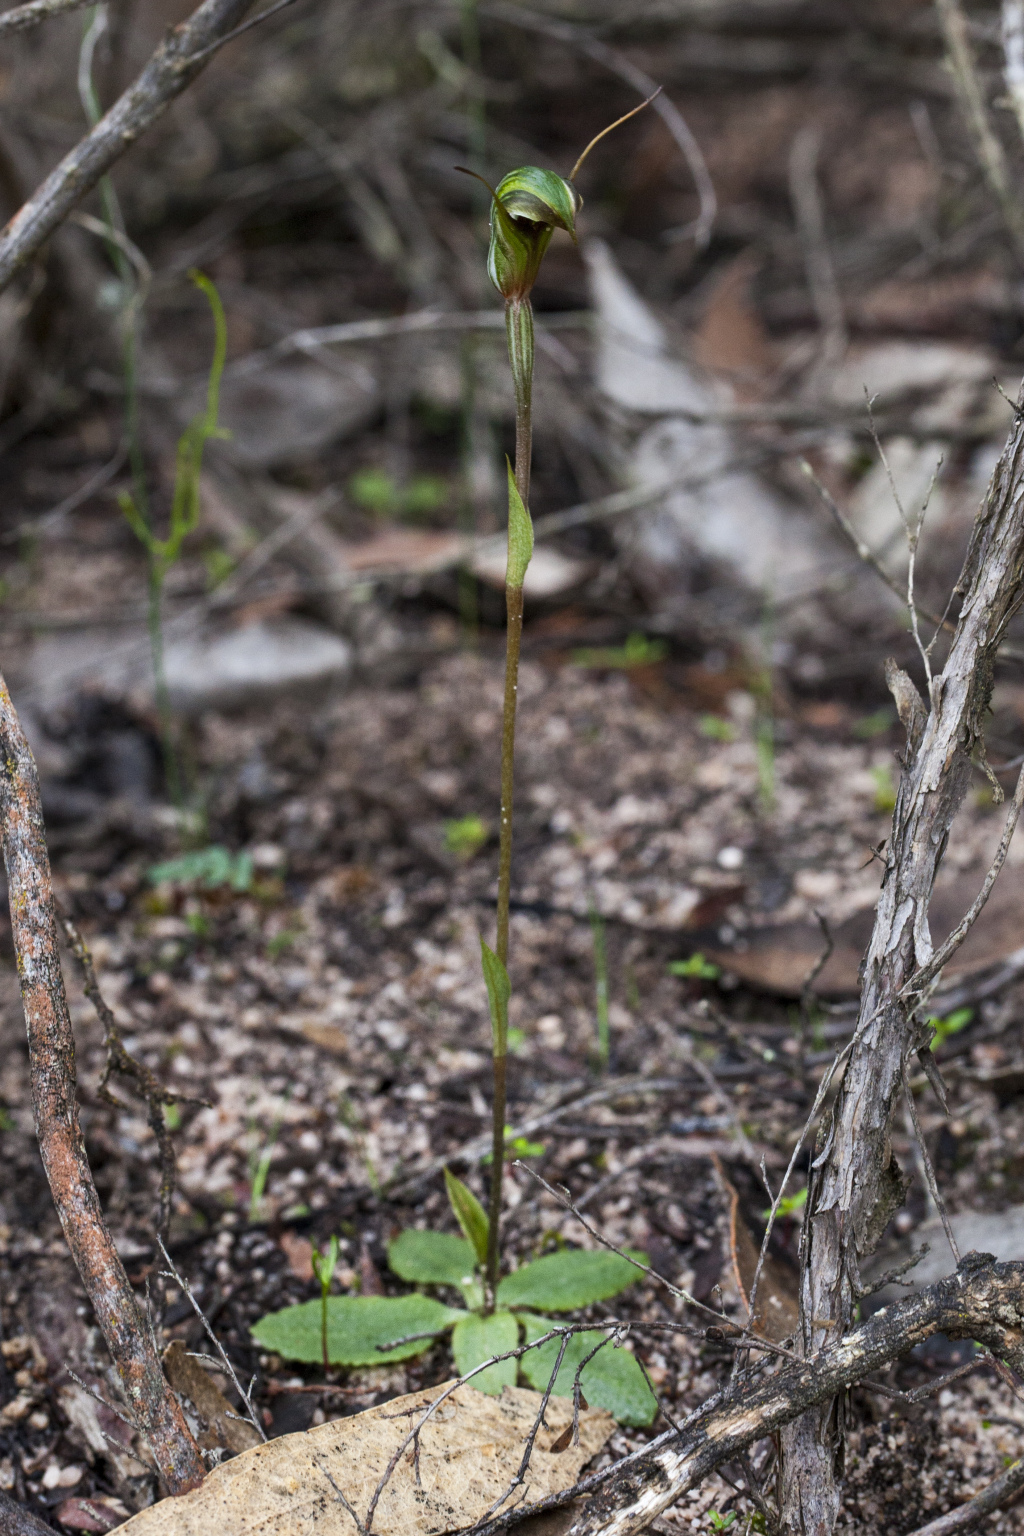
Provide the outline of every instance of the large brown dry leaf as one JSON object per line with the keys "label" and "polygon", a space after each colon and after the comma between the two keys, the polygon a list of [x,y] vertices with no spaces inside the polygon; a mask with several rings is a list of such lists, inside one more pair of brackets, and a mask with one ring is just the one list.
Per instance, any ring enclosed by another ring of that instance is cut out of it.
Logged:
{"label": "large brown dry leaf", "polygon": [[[810,922],[788,922],[743,930],[735,946],[725,947],[713,941],[701,945],[702,954],[754,987],[789,996],[799,996],[809,972],[823,949],[821,929]],[[1021,945],[1020,913],[1024,904],[1024,865],[1003,867],[987,905],[959,951],[942,971],[947,984],[1001,962]],[[863,910],[833,928],[834,950],[814,984],[814,992],[823,997],[855,995],[859,989],[858,969],[871,937],[875,910]],[[988,867],[980,864],[965,871],[951,868],[940,871],[929,913],[932,937],[936,945],[957,926],[983,882]]]}
{"label": "large brown dry leaf", "polygon": [[[331,1484],[331,1478],[363,1521],[375,1488],[395,1450],[447,1384],[401,1397],[351,1417],[273,1440],[211,1471],[199,1489],[143,1510],[120,1528],[131,1536],[346,1536],[355,1536],[354,1523]],[[461,1386],[443,1403],[421,1432],[418,1485],[411,1450],[405,1454],[381,1497],[373,1523],[374,1536],[429,1536],[474,1524],[505,1490],[516,1474],[543,1395],[530,1390],[506,1388],[499,1399]],[[580,1447],[553,1454],[549,1448],[572,1419],[571,1400],[551,1399],[528,1469],[525,1496],[528,1504],[575,1483],[584,1465],[601,1449],[615,1426],[610,1414],[587,1409],[580,1415]]]}

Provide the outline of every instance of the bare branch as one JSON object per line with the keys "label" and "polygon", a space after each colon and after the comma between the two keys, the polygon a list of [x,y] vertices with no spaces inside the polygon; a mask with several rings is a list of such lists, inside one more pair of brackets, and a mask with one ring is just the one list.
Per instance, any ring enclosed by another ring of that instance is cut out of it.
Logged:
{"label": "bare branch", "polygon": [[169,1490],[175,1494],[197,1485],[205,1474],[202,1459],[166,1380],[122,1263],[103,1218],[81,1132],[76,1095],[74,1039],[58,949],[49,859],[45,839],[36,766],[4,681],[0,678],[0,826],[8,882],[12,928],[27,1028],[36,1129],[42,1161],[65,1236],[131,1407]]}
{"label": "bare branch", "polygon": [[110,1075],[115,1071],[133,1081],[140,1095],[146,1102],[148,1119],[160,1152],[161,1176],[159,1202],[158,1235],[166,1241],[176,1178],[176,1162],[172,1139],[163,1114],[163,1106],[183,1102],[196,1102],[207,1104],[207,1100],[186,1100],[162,1085],[150,1069],[131,1055],[125,1048],[119,1027],[99,988],[90,952],[75,923],[57,903],[57,915],[82,974],[85,994],[91,1002],[104,1029],[106,1060],[100,1079],[98,1093],[103,1100],[118,1108],[123,1107],[108,1088]]}
{"label": "bare branch", "polygon": [[936,6],[945,41],[948,59],[956,90],[979,161],[1019,254],[1024,251],[1024,210],[1012,185],[1004,149],[993,128],[970,40],[967,19],[958,0],[936,0]]}
{"label": "bare branch", "polygon": [[790,191],[803,250],[808,283],[821,330],[820,366],[831,368],[840,362],[847,346],[847,333],[841,297],[828,247],[823,205],[817,175],[817,166],[820,147],[820,133],[816,127],[806,126],[796,135],[791,148],[789,168]]}
{"label": "bare branch", "polygon": [[997,1264],[990,1255],[969,1254],[957,1273],[909,1298],[880,1311],[837,1344],[768,1376],[755,1388],[745,1379],[726,1395],[692,1414],[679,1433],[671,1429],[613,1466],[582,1479],[574,1487],[516,1510],[501,1513],[486,1525],[474,1528],[475,1536],[494,1536],[528,1514],[532,1516],[569,1504],[581,1495],[603,1490],[583,1503],[566,1536],[634,1536],[714,1470],[816,1405],[830,1400],[936,1333],[979,1339],[1017,1370],[1024,1364],[1021,1329],[1024,1319],[1024,1263]]}
{"label": "bare branch", "polygon": [[[902,1202],[906,1181],[892,1154],[891,1124],[907,1058],[921,1043],[917,1012],[921,999],[982,908],[1002,864],[1024,796],[1024,784],[1019,784],[999,849],[979,897],[947,943],[934,948],[927,918],[935,880],[954,820],[968,788],[990,701],[996,657],[1008,625],[1024,599],[1024,506],[1019,495],[1024,468],[1024,420],[1017,416],[975,523],[971,544],[957,584],[962,605],[944,669],[934,679],[927,717],[922,706],[913,725],[886,852],[886,867],[871,940],[864,962],[858,1033],[832,1114],[822,1128],[810,1172],[808,1197],[801,1241],[801,1317],[806,1351],[841,1339],[854,1320],[860,1260],[873,1252],[888,1220]],[[836,1469],[842,1431],[831,1404],[823,1403],[782,1433],[783,1522],[832,1531],[838,1512]]]}
{"label": "bare branch", "polygon": [[253,0],[204,0],[188,20],[170,30],[137,79],[92,129],[49,175],[0,234],[0,292],[8,285],[17,271],[31,258],[97,182],[193,81],[215,51],[237,27]]}
{"label": "bare branch", "polygon": [[29,29],[55,16],[79,9],[88,4],[91,0],[29,0],[29,2],[0,14],[0,37]]}
{"label": "bare branch", "polygon": [[975,1498],[918,1529],[912,1536],[950,1536],[975,1529],[993,1512],[1005,1504],[1024,1487],[1024,1458],[1017,1460]]}
{"label": "bare branch", "polygon": [[965,916],[928,962],[914,974],[901,996],[918,995],[930,984],[964,941],[985,905],[1004,862],[1024,803],[1024,768],[1022,768],[1008,812],[1003,834],[981,890]]}

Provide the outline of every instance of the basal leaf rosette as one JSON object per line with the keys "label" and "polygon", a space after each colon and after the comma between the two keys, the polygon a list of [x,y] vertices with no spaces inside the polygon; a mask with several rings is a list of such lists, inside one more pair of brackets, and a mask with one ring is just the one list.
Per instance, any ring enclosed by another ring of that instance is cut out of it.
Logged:
{"label": "basal leaf rosette", "polygon": [[[566,1314],[619,1294],[640,1276],[631,1259],[645,1263],[643,1254],[564,1249],[526,1263],[501,1279],[491,1314],[484,1311],[478,1245],[451,1234],[409,1229],[399,1234],[388,1246],[391,1271],[409,1283],[449,1288],[462,1294],[466,1309],[450,1306],[420,1292],[398,1297],[328,1297],[327,1302],[327,1352],[331,1365],[354,1366],[394,1363],[424,1353],[451,1329],[451,1347],[460,1376],[486,1365],[470,1382],[476,1389],[495,1395],[522,1376],[534,1388],[546,1390],[562,1343],[557,1337],[519,1357],[485,1363],[544,1336],[556,1324],[543,1314]],[[556,1396],[572,1396],[577,1369],[582,1366],[580,1388],[590,1405],[606,1408],[624,1425],[647,1425],[655,1415],[657,1403],[636,1358],[611,1333],[591,1328],[570,1337],[553,1390]],[[310,1300],[266,1316],[252,1330],[255,1341],[285,1358],[312,1364],[323,1359],[321,1303]],[[469,1191],[453,1178],[460,1205]],[[479,1223],[475,1211],[467,1224],[472,1231]]]}

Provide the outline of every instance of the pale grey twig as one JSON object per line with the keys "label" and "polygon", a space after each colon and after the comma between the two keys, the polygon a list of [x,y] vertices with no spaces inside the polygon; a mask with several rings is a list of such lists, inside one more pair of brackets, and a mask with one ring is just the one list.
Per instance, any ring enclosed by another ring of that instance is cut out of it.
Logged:
{"label": "pale grey twig", "polygon": [[938,1186],[933,1165],[928,1151],[907,1072],[905,1059],[902,1068],[905,1099],[919,1150],[926,1181],[933,1204],[940,1217],[946,1237],[957,1266],[961,1261],[961,1254],[951,1224],[947,1208]]}
{"label": "pale grey twig", "polygon": [[29,29],[53,17],[78,9],[91,2],[91,0],[29,0],[29,3],[18,6],[0,14],[0,36]]}
{"label": "pale grey twig", "polygon": [[821,195],[817,177],[817,166],[820,147],[820,133],[816,127],[806,126],[799,131],[792,143],[789,166],[790,191],[803,250],[808,283],[822,333],[819,366],[829,368],[836,366],[846,350],[847,334],[842,301],[829,250]]}
{"label": "pale grey twig", "polygon": [[1024,802],[1024,769],[1022,767],[1008,812],[1001,840],[980,892],[959,924],[925,964],[912,975],[899,994],[901,1001],[916,993],[921,993],[937,976],[966,938],[985,905],[1005,860]]}
{"label": "pale grey twig", "polygon": [[1002,0],[1002,39],[1004,54],[1004,76],[1009,100],[1015,114],[1022,137],[1024,137],[1024,0]]}
{"label": "pale grey twig", "polygon": [[970,39],[967,19],[958,0],[936,0],[936,6],[946,46],[947,55],[956,90],[981,167],[999,206],[1005,223],[1019,254],[1024,253],[1024,209],[1012,184],[1004,149],[993,128]]}
{"label": "pale grey twig", "polygon": [[66,156],[33,193],[0,235],[0,290],[6,288],[18,270],[29,260],[118,159],[195,79],[214,49],[226,41],[253,0],[204,0],[188,20],[169,30],[138,77],[88,134]]}

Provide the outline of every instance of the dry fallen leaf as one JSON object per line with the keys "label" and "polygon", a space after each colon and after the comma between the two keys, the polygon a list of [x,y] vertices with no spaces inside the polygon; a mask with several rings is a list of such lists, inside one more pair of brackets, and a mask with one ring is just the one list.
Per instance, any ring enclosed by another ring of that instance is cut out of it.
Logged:
{"label": "dry fallen leaf", "polygon": [[[798,1278],[783,1261],[768,1252],[759,1277],[752,1322],[754,1331],[773,1342],[779,1343],[795,1334],[799,1324]],[[728,1225],[729,1250],[736,1284],[744,1304],[749,1306],[749,1297],[761,1250],[743,1216],[737,1191],[725,1174],[720,1161],[716,1156],[713,1160],[720,1185],[729,1202]]]}
{"label": "dry fallen leaf", "polygon": [[262,1443],[253,1426],[239,1417],[212,1378],[199,1362],[189,1354],[183,1341],[174,1340],[163,1355],[164,1370],[176,1394],[188,1398],[205,1426],[199,1436],[199,1444],[204,1449],[222,1446],[237,1454]]}
{"label": "dry fallen leaf", "polygon": [[291,1273],[301,1281],[313,1280],[312,1258],[313,1246],[310,1240],[290,1231],[284,1231],[279,1238],[279,1246],[286,1255]]}
{"label": "dry fallen leaf", "polygon": [[[785,996],[799,996],[812,966],[821,954],[824,943],[819,925],[804,921],[762,925],[743,930],[735,947],[724,947],[715,932],[700,937],[701,954],[752,986]],[[1020,946],[1020,913],[1024,897],[1024,865],[1005,865],[984,910],[963,945],[943,971],[945,981],[950,983],[1003,961]],[[859,967],[871,937],[875,910],[869,907],[833,927],[834,951],[814,983],[814,994],[823,997],[855,996],[859,988]],[[928,914],[933,942],[938,944],[958,923],[984,880],[988,865],[977,864],[966,870],[950,867],[941,870]]]}
{"label": "dry fallen leaf", "polygon": [[[354,1525],[331,1480],[363,1521],[375,1489],[393,1453],[448,1383],[303,1432],[284,1436],[250,1450],[210,1472],[199,1489],[179,1497],[166,1499],[134,1516],[121,1529],[132,1536],[268,1536],[294,1536],[300,1531],[318,1536],[354,1536]],[[506,1388],[499,1398],[462,1386],[446,1399],[420,1433],[419,1482],[410,1445],[381,1496],[373,1522],[374,1536],[431,1536],[475,1523],[515,1478],[543,1394],[526,1389]],[[557,1453],[551,1450],[572,1418],[571,1400],[551,1399],[532,1455],[524,1493],[517,1495],[529,1504],[572,1485],[611,1435],[615,1423],[607,1411],[588,1409],[580,1414],[580,1444]]]}

